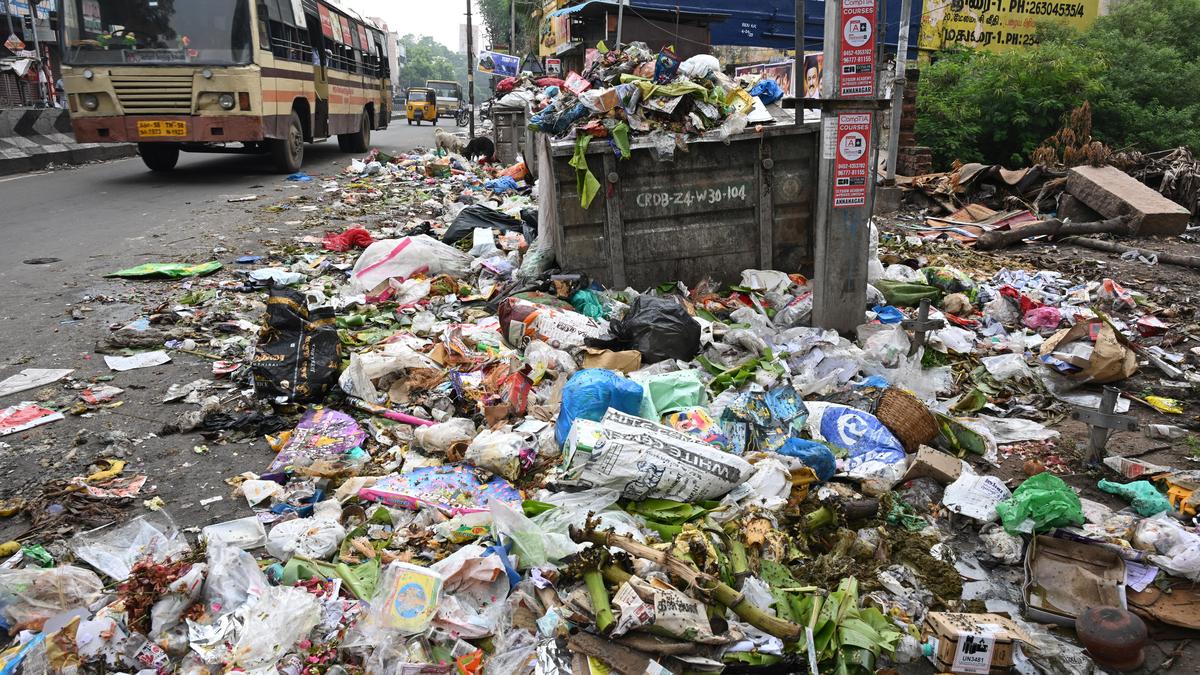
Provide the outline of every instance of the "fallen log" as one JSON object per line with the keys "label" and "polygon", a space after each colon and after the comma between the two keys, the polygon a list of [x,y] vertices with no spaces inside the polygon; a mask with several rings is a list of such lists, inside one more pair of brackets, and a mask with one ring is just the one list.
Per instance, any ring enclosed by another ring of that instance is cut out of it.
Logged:
{"label": "fallen log", "polygon": [[1122,254],[1134,251],[1139,255],[1147,258],[1157,257],[1157,262],[1179,266],[1200,269],[1200,256],[1188,256],[1156,251],[1123,245],[1117,243],[1083,237],[1067,237],[1056,242],[1062,244],[1070,244],[1094,250]]}
{"label": "fallen log", "polygon": [[1091,223],[1065,223],[1056,218],[1034,222],[1018,228],[1005,231],[989,231],[979,236],[975,246],[977,250],[993,250],[1014,245],[1026,239],[1037,236],[1060,237],[1064,236],[1103,233],[1128,235],[1133,233],[1130,219],[1126,216],[1119,217]]}

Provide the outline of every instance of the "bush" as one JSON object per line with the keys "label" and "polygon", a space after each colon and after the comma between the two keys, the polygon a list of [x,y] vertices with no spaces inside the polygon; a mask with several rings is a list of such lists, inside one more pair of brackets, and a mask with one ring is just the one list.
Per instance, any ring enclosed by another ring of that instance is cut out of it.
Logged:
{"label": "bush", "polygon": [[1185,145],[1200,154],[1200,39],[1200,0],[1124,0],[1085,33],[1052,26],[1040,27],[1041,44],[1033,48],[1004,52],[961,51],[938,54],[934,63],[923,68],[919,85],[917,135],[921,143],[931,147],[936,165],[944,167],[956,159],[1024,166],[1033,150],[1059,128],[1066,113],[1086,100],[1093,106],[1094,136],[1116,150],[1131,149],[1149,151]]}

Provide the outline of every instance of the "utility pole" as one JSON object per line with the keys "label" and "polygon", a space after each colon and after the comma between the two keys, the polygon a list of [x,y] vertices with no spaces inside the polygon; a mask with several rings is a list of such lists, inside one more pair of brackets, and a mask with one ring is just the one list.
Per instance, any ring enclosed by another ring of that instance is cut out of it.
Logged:
{"label": "utility pole", "polygon": [[510,53],[515,56],[519,56],[516,44],[516,0],[509,0],[510,10]]}
{"label": "utility pole", "polygon": [[616,35],[616,48],[619,50],[622,46],[623,13],[626,0],[619,0]]}
{"label": "utility pole", "polygon": [[473,50],[474,46],[473,41],[473,29],[471,5],[472,0],[466,0],[467,15],[467,76],[468,82],[470,111],[469,124],[469,138],[475,139],[475,63]]}
{"label": "utility pole", "polygon": [[40,0],[28,0],[28,5],[31,16],[32,36],[34,51],[37,56],[38,72],[38,91],[42,107],[47,107],[47,98],[45,84],[41,80],[45,76],[45,72],[42,61],[42,54],[38,38],[37,25],[38,20],[37,9]]}
{"label": "utility pole", "polygon": [[812,325],[848,333],[864,321],[870,220],[875,196],[877,76],[875,51],[879,18],[879,0],[827,0],[826,5],[824,43],[824,71],[821,85],[822,111],[818,193],[814,231],[815,288]]}
{"label": "utility pole", "polygon": [[885,183],[890,186],[894,185],[897,172],[898,150],[904,95],[906,87],[906,74],[911,16],[911,6],[912,0],[902,0],[902,13],[895,65],[896,70],[893,88],[892,106],[890,122],[886,176]]}
{"label": "utility pole", "polygon": [[8,36],[15,36],[15,30],[13,24],[9,1],[7,0],[3,0],[3,6],[7,22]]}

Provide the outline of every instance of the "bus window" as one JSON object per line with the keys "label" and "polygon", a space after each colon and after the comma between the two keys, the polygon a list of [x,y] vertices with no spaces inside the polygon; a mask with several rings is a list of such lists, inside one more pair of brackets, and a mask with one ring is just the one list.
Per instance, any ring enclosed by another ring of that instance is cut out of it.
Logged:
{"label": "bus window", "polygon": [[71,64],[157,64],[180,63],[217,65],[245,64],[250,62],[252,45],[249,0],[208,0],[204,2],[160,3],[156,11],[147,11],[145,0],[64,0],[67,16],[83,18],[64,22],[65,43],[64,60]]}

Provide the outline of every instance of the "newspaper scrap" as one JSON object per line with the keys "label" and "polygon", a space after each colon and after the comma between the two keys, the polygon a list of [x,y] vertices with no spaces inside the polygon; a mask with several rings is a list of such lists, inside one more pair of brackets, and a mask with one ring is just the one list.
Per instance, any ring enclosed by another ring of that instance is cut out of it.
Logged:
{"label": "newspaper scrap", "polygon": [[650,498],[665,498],[689,503],[722,496],[747,479],[753,471],[752,466],[743,459],[696,440],[683,432],[631,415],[610,408],[601,420],[602,436],[579,476],[580,482],[591,487],[608,487],[621,490],[624,498],[638,501]]}

